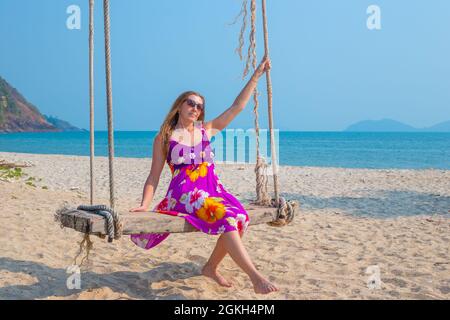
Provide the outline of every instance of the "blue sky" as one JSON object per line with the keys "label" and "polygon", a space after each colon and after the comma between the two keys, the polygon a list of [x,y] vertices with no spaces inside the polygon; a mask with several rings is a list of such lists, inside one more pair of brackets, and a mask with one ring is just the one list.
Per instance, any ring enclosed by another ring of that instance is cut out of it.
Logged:
{"label": "blue sky", "polygon": [[[274,119],[276,128],[283,130],[341,130],[358,120],[392,118],[420,128],[450,119],[450,0],[416,1],[348,0],[344,1],[326,0],[307,1],[293,0],[267,0],[272,68]],[[111,28],[114,121],[116,130],[157,130],[174,99],[182,91],[192,89],[206,95],[207,120],[218,115],[232,103],[244,84],[240,76],[244,65],[233,51],[237,46],[240,23],[229,25],[240,11],[241,0],[182,0],[164,1],[142,0],[111,0]],[[89,127],[88,72],[88,1],[70,0],[0,0],[0,24],[1,44],[0,75],[13,85],[44,113],[56,116],[84,129]],[[96,61],[96,130],[106,129],[105,106],[102,1],[96,0]],[[81,7],[81,30],[66,29],[67,7],[73,3]],[[381,30],[368,30],[366,8],[374,3],[381,8]],[[249,103],[246,109],[231,123],[230,128],[248,128],[253,126],[253,105]],[[266,95],[261,93],[261,127],[267,127]],[[259,19],[257,45],[259,57],[263,54],[261,19]],[[259,89],[265,91],[265,79],[261,79]]]}

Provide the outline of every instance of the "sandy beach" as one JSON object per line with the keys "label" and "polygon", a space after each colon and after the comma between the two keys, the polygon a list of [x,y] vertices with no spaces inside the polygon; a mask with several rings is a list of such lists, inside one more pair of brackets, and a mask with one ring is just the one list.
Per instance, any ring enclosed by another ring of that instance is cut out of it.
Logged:
{"label": "sandy beach", "polygon": [[[55,210],[65,201],[72,206],[89,203],[89,157],[76,156],[0,153],[0,159],[16,163],[26,163],[32,166],[23,169],[26,175],[16,180],[0,182],[0,299],[450,299],[450,170],[433,170],[355,169],[281,166],[279,176],[282,196],[300,201],[301,206],[293,223],[283,228],[276,228],[265,225],[251,226],[243,239],[258,269],[279,286],[280,291],[267,296],[255,295],[249,280],[230,258],[226,257],[221,268],[223,275],[234,282],[233,289],[223,288],[200,275],[200,270],[213,248],[216,237],[200,233],[174,234],[161,244],[148,251],[135,246],[127,235],[111,244],[95,236],[89,264],[81,269],[81,289],[67,289],[67,270],[76,254],[82,235],[70,229],[61,229],[54,219]],[[143,184],[150,170],[151,159],[117,158],[115,164],[118,211],[126,211],[140,203]],[[252,164],[217,164],[217,173],[228,190],[244,203],[254,198],[255,180]],[[108,204],[107,157],[96,157],[96,203]],[[170,179],[170,170],[165,166],[152,206],[164,196]],[[367,283],[369,276],[366,271],[375,266],[380,272],[381,287],[371,289]]]}

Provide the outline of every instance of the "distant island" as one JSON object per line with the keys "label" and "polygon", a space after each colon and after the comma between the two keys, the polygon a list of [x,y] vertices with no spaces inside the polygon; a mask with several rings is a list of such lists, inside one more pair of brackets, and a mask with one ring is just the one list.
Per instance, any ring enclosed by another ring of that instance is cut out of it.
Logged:
{"label": "distant island", "polygon": [[407,124],[395,120],[389,119],[383,119],[379,120],[367,120],[356,122],[348,127],[343,131],[350,132],[414,132],[450,132],[450,121],[441,122],[430,127],[420,128],[416,128]]}
{"label": "distant island", "polygon": [[30,103],[13,87],[5,80],[0,76],[0,132],[50,132],[73,131],[86,131],[86,130],[78,128],[63,120],[51,116],[47,116],[41,113],[38,108]]}

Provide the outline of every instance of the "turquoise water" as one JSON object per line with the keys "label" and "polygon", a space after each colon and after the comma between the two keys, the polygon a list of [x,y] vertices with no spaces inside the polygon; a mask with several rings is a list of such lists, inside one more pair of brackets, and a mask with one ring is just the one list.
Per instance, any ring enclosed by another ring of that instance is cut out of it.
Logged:
{"label": "turquoise water", "polygon": [[[450,133],[419,133],[341,132],[303,132],[279,131],[279,161],[280,165],[305,166],[343,167],[350,168],[429,168],[450,169]],[[40,153],[45,154],[89,155],[89,132],[60,132],[58,133],[14,133],[0,134],[0,152]],[[140,158],[152,156],[152,143],[157,131],[117,131],[115,135],[115,157],[135,157]],[[95,134],[96,144],[96,155],[107,156],[107,132],[98,130]],[[248,159],[248,147],[245,154]]]}

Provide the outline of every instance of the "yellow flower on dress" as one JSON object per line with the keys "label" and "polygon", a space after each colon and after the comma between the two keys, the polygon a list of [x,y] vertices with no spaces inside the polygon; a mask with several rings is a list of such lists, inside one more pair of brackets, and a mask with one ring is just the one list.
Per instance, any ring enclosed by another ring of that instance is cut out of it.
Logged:
{"label": "yellow flower on dress", "polygon": [[207,175],[208,169],[208,163],[206,162],[202,162],[201,164],[196,167],[197,168],[192,169],[192,167],[186,169],[186,173],[189,177],[192,182],[194,182],[200,177],[204,177]]}
{"label": "yellow flower on dress", "polygon": [[204,200],[203,206],[199,208],[196,212],[197,216],[204,221],[208,223],[213,223],[220,219],[224,217],[225,213],[225,205],[219,202],[223,199],[219,198],[215,198],[209,197]]}
{"label": "yellow flower on dress", "polygon": [[194,182],[198,179],[199,175],[199,171],[196,169],[192,170],[190,169],[186,169],[186,173],[192,182]]}
{"label": "yellow flower on dress", "polygon": [[207,175],[208,169],[208,162],[202,162],[199,166],[198,168],[200,177],[203,177]]}

